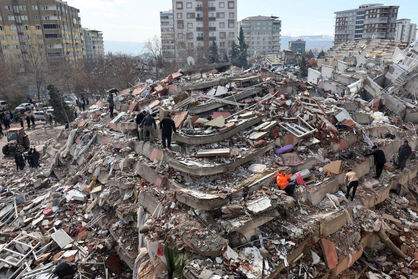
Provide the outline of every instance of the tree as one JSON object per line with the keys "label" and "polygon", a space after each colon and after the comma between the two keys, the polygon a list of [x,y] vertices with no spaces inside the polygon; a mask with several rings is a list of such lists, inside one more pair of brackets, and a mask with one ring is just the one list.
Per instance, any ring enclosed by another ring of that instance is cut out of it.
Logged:
{"label": "tree", "polygon": [[212,63],[219,63],[219,59],[218,48],[216,43],[214,39],[209,49],[209,62]]}
{"label": "tree", "polygon": [[46,82],[48,69],[48,62],[47,64],[45,53],[39,48],[38,44],[34,41],[26,48],[28,49],[26,69],[25,70],[30,74],[28,75],[33,82],[36,92],[38,101],[41,102],[41,94]]}
{"label": "tree", "polygon": [[62,96],[58,89],[53,85],[48,85],[47,90],[48,88],[48,93],[50,97],[49,101],[51,106],[53,107],[54,111],[55,120],[60,123],[65,123],[69,124],[75,118],[73,109],[68,106],[64,101]]}
{"label": "tree", "polygon": [[24,98],[24,89],[19,86],[20,82],[20,76],[13,72],[13,70],[11,66],[0,59],[0,99],[7,100],[11,106],[18,105]]}
{"label": "tree", "polygon": [[300,68],[300,77],[303,78],[307,76],[308,72],[307,62],[305,56],[302,56],[299,66]]}
{"label": "tree", "polygon": [[161,68],[163,64],[162,59],[162,49],[161,42],[157,36],[156,36],[151,40],[147,40],[149,41],[145,44],[145,48],[150,54],[151,58],[152,58],[155,69],[155,79],[158,79],[160,74],[160,68]]}
{"label": "tree", "polygon": [[239,52],[239,46],[233,40],[232,45],[232,46],[230,54],[230,60],[233,65],[238,66]]}
{"label": "tree", "polygon": [[313,50],[309,50],[309,51],[305,53],[305,58],[306,56],[307,60],[310,60],[314,58],[315,57],[312,51]]}
{"label": "tree", "polygon": [[240,50],[238,62],[239,63],[239,67],[245,68],[248,67],[247,54],[248,47],[245,41],[245,38],[244,33],[242,28],[241,26],[238,39],[239,43],[239,52]]}
{"label": "tree", "polygon": [[322,49],[321,51],[318,55],[318,59],[323,58],[325,58],[325,53]]}

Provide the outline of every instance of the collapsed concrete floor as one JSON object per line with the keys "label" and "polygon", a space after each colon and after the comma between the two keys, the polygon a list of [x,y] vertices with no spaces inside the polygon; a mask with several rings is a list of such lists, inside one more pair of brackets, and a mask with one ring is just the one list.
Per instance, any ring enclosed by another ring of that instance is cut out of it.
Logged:
{"label": "collapsed concrete floor", "polygon": [[[376,105],[360,99],[334,98],[332,94],[321,96],[304,82],[290,80],[285,76],[255,72],[247,74],[232,70],[226,73],[209,72],[205,80],[190,82],[179,73],[155,85],[143,84],[115,95],[116,115],[111,120],[105,100],[100,100],[80,115],[68,130],[60,130],[53,139],[37,143],[42,156],[40,169],[16,173],[14,163],[6,159],[1,160],[0,233],[0,272],[8,278],[42,278],[36,272],[49,271],[61,260],[77,264],[83,278],[165,278],[174,271],[177,277],[191,278],[412,278],[417,275],[417,165],[415,160],[409,161],[403,171],[395,170],[390,160],[406,137],[416,149],[416,126],[393,117],[382,123],[370,118],[361,125],[351,117],[358,113],[368,114]],[[157,123],[171,110],[178,131],[171,150],[163,149],[158,138],[151,142],[138,141],[134,116],[143,109],[154,112]],[[277,188],[275,177],[278,169],[295,175],[290,180],[296,180],[296,172],[301,175],[307,186],[298,186],[292,197]],[[374,143],[385,152],[388,162],[379,180],[374,179],[374,159],[364,156]],[[344,195],[344,176],[351,167],[361,177],[355,200],[349,202]]]}

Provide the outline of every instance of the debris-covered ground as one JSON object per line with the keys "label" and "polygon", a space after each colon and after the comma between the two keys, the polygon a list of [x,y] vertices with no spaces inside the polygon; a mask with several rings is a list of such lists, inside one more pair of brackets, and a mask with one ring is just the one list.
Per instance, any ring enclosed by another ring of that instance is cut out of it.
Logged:
{"label": "debris-covered ground", "polygon": [[[244,71],[234,68],[221,72],[215,69],[202,75],[184,72],[174,73],[162,81],[143,83],[115,94],[110,93],[79,115],[69,128],[42,126],[28,133],[41,156],[39,168],[17,171],[13,158],[2,158],[0,162],[0,278],[45,278],[63,261],[76,265],[79,278],[317,278],[413,278],[417,276],[417,165],[413,155],[404,170],[396,170],[392,158],[406,138],[413,150],[416,146],[417,46],[401,50],[398,46],[372,40],[369,44],[361,41],[359,46],[340,46],[328,52],[325,61],[318,61],[318,69],[310,69],[307,81],[291,79],[284,73],[274,73],[266,69]],[[139,140],[135,118],[143,110],[153,113],[157,128],[151,141]],[[169,112],[177,127],[170,150],[162,148],[158,125]],[[381,177],[375,180],[373,156],[366,156],[374,145],[385,152],[387,162]],[[344,178],[349,169],[356,171],[360,181],[354,201],[346,199]],[[287,173],[296,186],[292,196],[280,189],[275,180],[278,171]],[[108,98],[114,101],[114,116],[110,118]]]}

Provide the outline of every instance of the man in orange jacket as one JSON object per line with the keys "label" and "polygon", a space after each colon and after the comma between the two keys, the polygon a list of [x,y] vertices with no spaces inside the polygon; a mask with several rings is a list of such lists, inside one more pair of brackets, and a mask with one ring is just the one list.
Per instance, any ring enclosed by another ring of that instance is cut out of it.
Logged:
{"label": "man in orange jacket", "polygon": [[295,188],[295,183],[290,183],[289,180],[292,176],[291,174],[287,174],[286,172],[280,173],[282,172],[278,171],[276,176],[276,180],[277,184],[280,189],[280,190],[284,190],[288,195],[293,195]]}

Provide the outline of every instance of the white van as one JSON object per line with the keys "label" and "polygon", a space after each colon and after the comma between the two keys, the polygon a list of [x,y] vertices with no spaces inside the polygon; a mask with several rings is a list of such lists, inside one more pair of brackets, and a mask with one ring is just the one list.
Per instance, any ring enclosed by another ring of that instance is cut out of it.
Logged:
{"label": "white van", "polygon": [[9,104],[6,102],[8,101],[0,100],[0,111],[4,111],[8,109],[9,108]]}

